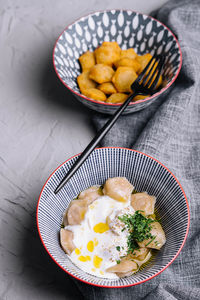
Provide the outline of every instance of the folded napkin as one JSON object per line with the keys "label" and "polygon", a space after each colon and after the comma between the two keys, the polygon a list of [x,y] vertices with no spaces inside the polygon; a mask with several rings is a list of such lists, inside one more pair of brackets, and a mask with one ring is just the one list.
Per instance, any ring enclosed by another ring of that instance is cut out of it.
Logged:
{"label": "folded napkin", "polygon": [[[163,272],[158,276],[143,284],[127,288],[119,289],[109,289],[90,286],[77,281],[75,282],[85,299],[116,300],[143,299],[148,300],[152,299],[167,300],[177,299],[186,300],[200,299],[200,179],[200,86],[199,82],[200,58],[200,1],[181,1],[177,0],[168,2],[157,13],[156,18],[168,26],[178,37],[181,47],[183,55],[183,64],[181,72],[175,83],[167,95],[161,97],[154,103],[145,110],[129,115],[120,117],[116,124],[103,140],[101,146],[118,146],[127,147],[139,150],[154,157],[166,165],[175,175],[179,180],[183,187],[188,199],[191,213],[191,224],[188,238],[183,249],[175,261]],[[108,117],[103,115],[97,114],[93,121],[97,129],[101,128],[106,121]]]}

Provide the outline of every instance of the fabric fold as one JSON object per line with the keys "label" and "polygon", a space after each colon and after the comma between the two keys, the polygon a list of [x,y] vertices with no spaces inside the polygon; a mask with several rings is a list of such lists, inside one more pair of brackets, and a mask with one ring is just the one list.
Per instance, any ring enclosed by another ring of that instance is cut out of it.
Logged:
{"label": "fabric fold", "polygon": [[[102,300],[140,299],[151,300],[155,299],[164,300],[176,299],[187,300],[191,300],[200,299],[200,202],[199,198],[200,192],[200,86],[199,82],[200,56],[200,1],[195,0],[193,1],[180,0],[175,2],[171,1],[165,4],[157,13],[155,17],[166,25],[178,36],[183,56],[183,62],[182,69],[178,78],[169,91],[144,110],[133,114],[121,117],[103,140],[101,146],[117,146],[131,148],[141,151],[156,158],[170,169],[178,179],[183,187],[189,202],[191,217],[191,222],[189,234],[185,246],[174,262],[163,272],[158,276],[149,281],[139,285],[127,288],[119,289],[108,289],[90,286],[80,282],[76,281],[77,286],[86,299],[91,300],[101,299]],[[97,114],[93,117],[93,122],[97,130],[101,128],[108,118],[108,116]]]}

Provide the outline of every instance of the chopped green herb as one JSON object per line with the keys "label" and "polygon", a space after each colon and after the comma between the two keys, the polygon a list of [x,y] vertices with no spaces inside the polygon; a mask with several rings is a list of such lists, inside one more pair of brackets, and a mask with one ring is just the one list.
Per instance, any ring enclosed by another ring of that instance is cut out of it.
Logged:
{"label": "chopped green herb", "polygon": [[124,249],[124,247],[122,246],[123,251]]}
{"label": "chopped green herb", "polygon": [[155,222],[159,222],[161,225],[161,219],[159,218],[160,219],[156,219]]}
{"label": "chopped green herb", "polygon": [[126,228],[125,227],[120,231],[123,232]]}
{"label": "chopped green herb", "polygon": [[78,197],[74,198],[74,200],[78,200],[79,196],[80,196],[81,192],[76,196]]}
{"label": "chopped green herb", "polygon": [[138,193],[138,191],[134,189],[133,188],[132,194],[134,194]]}
{"label": "chopped green herb", "polygon": [[120,264],[121,261],[120,260],[116,260],[116,263],[119,264]]}
{"label": "chopped green herb", "polygon": [[131,233],[128,237],[127,242],[128,249],[127,254],[129,254],[133,252],[134,250],[139,249],[139,247],[136,241],[133,239]]}
{"label": "chopped green herb", "polygon": [[65,227],[63,223],[61,224],[61,228],[64,228]]}
{"label": "chopped green herb", "polygon": [[152,228],[150,224],[154,222],[154,220],[148,218],[141,214],[139,210],[137,211],[136,211],[134,215],[130,215],[126,214],[122,216],[119,216],[118,219],[124,223],[126,228],[128,229],[129,233],[127,240],[128,251],[127,254],[133,253],[135,249],[136,250],[139,249],[137,242],[142,242],[142,241],[153,237],[150,232]]}
{"label": "chopped green herb", "polygon": [[120,246],[116,246],[116,250],[119,251],[120,251]]}
{"label": "chopped green herb", "polygon": [[156,237],[157,236],[153,236],[151,240],[145,245],[145,247],[149,245]]}
{"label": "chopped green herb", "polygon": [[103,195],[103,190],[104,186],[102,185],[101,185],[98,190],[98,194],[101,195]]}

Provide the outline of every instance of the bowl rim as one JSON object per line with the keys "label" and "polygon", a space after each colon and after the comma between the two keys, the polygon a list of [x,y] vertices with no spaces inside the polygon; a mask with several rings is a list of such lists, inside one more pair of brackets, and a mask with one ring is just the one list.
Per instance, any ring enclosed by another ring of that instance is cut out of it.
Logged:
{"label": "bowl rim", "polygon": [[54,262],[64,271],[69,275],[78,280],[87,284],[94,286],[106,288],[122,288],[134,286],[143,283],[152,279],[157,276],[165,270],[177,257],[180,253],[184,245],[188,235],[190,223],[190,213],[189,204],[185,193],[182,187],[182,186],[174,174],[162,163],[155,158],[149,155],[137,150],[123,147],[98,147],[100,148],[95,148],[95,150],[106,149],[117,149],[128,150],[134,152],[139,153],[150,158],[158,163],[163,167],[171,174],[178,184],[184,196],[186,202],[187,208],[188,218],[187,227],[184,239],[179,249],[175,255],[169,262],[169,263],[158,272],[155,274],[145,279],[138,282],[126,285],[116,286],[111,286],[92,283],[82,279],[72,274],[61,266],[56,260],[47,248],[43,240],[39,225],[39,212],[38,214],[40,200],[44,189],[49,180],[56,171],[66,163],[72,159],[80,155],[82,153],[79,153],[71,157],[58,166],[50,175],[44,184],[40,193],[38,200],[36,211],[36,218],[37,228],[39,235],[41,241],[45,249]]}
{"label": "bowl rim", "polygon": [[180,56],[180,60],[179,67],[175,76],[172,81],[169,82],[166,86],[156,93],[151,96],[144,99],[139,100],[135,102],[130,102],[127,106],[132,106],[137,104],[140,103],[146,102],[157,97],[164,92],[174,83],[178,76],[180,72],[182,65],[182,53],[180,45],[175,35],[165,24],[153,17],[149,15],[130,9],[107,9],[109,10],[104,10],[94,11],[79,18],[65,27],[64,29],[58,37],[54,45],[52,59],[53,57],[53,66],[55,71],[57,75],[60,80],[64,85],[66,87],[73,93],[78,96],[93,103],[101,105],[104,105],[108,107],[118,107],[122,105],[119,103],[113,104],[115,103],[107,103],[95,100],[92,99],[87,97],[82,94],[75,91],[70,87],[64,81],[59,74],[56,67],[54,58],[55,56],[55,51],[57,44],[58,41],[65,31],[71,26],[75,24],[81,20],[82,18],[86,18],[93,15],[97,13],[111,12],[112,10],[126,12],[126,11],[130,11],[133,13],[139,14],[151,19],[154,20],[159,23],[169,31],[172,35],[175,40],[177,45],[178,45]]}

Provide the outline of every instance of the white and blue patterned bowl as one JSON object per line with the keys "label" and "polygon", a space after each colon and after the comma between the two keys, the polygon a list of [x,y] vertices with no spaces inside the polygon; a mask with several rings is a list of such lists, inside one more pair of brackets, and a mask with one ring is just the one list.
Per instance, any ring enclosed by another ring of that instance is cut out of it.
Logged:
{"label": "white and blue patterned bowl", "polygon": [[[53,172],[45,184],[42,190],[38,201],[37,212],[37,222],[39,234],[42,242],[49,255],[64,271],[77,279],[89,284],[104,287],[126,287],[142,283],[154,277],[162,272],[171,264],[181,251],[187,236],[189,228],[189,208],[186,196],[180,184],[174,175],[163,165],[155,159],[138,151],[122,148],[100,148],[94,150],[87,160],[58,194],[54,195],[54,190],[76,160],[79,155],[74,156],[66,161]],[[71,200],[75,198],[81,191],[93,185],[102,185],[108,177],[125,176],[135,187],[139,191],[145,191],[157,197],[156,208],[162,221],[162,225],[166,234],[166,243],[146,267],[135,274],[131,276],[115,280],[101,278],[88,274],[77,267],[71,261],[61,248],[59,241],[59,233],[62,221],[62,216],[64,211],[68,206]]]}
{"label": "white and blue patterned bowl", "polygon": [[77,83],[77,76],[80,74],[81,70],[78,60],[79,56],[88,50],[93,50],[104,41],[117,41],[121,48],[125,49],[133,47],[139,55],[147,53],[156,54],[163,54],[167,57],[163,70],[163,77],[166,84],[159,92],[148,98],[130,103],[123,114],[128,114],[145,108],[157,99],[161,93],[168,89],[178,76],[182,63],[182,56],[180,46],[175,36],[164,24],[149,16],[129,10],[112,10],[110,11],[96,12],[80,19],[67,27],[58,38],[55,45],[53,53],[53,58],[54,68],[60,80],[74,95],[80,102],[92,109],[103,113],[112,114],[116,111],[120,104],[114,104],[101,102],[88,98],[80,93]]}

